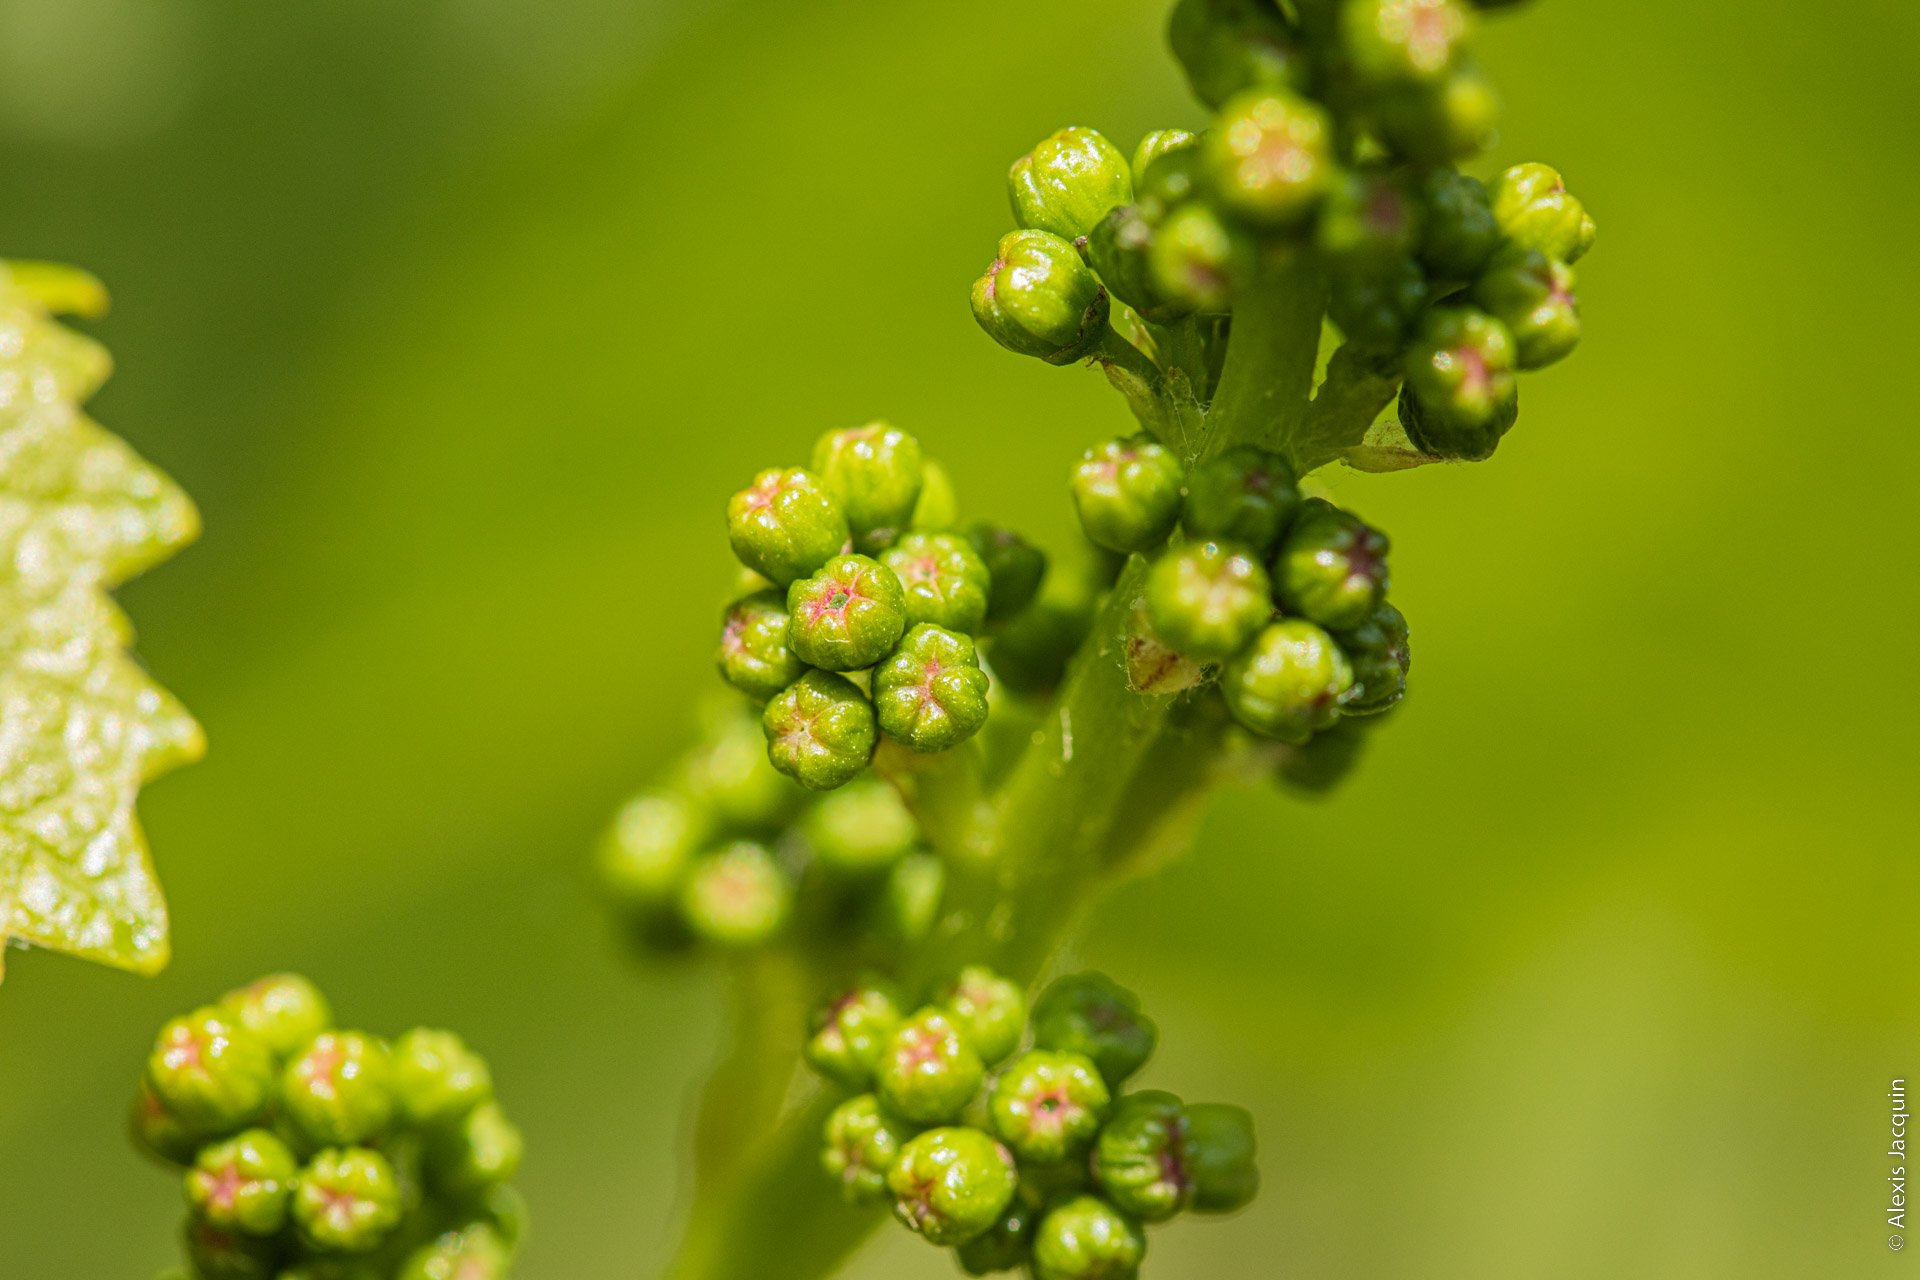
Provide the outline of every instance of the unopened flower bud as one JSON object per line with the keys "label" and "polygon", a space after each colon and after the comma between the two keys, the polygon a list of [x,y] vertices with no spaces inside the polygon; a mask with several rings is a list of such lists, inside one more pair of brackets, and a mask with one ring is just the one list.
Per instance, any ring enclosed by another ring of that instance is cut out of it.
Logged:
{"label": "unopened flower bud", "polygon": [[1110,1088],[1116,1088],[1148,1061],[1157,1043],[1157,1027],[1141,1010],[1137,996],[1101,973],[1085,972],[1058,979],[1036,999],[1031,1017],[1036,1048],[1079,1054],[1093,1061]]}
{"label": "unopened flower bud", "polygon": [[201,1151],[185,1180],[186,1197],[194,1215],[214,1226],[255,1236],[272,1236],[284,1225],[299,1163],[281,1140],[263,1129],[252,1129]]}
{"label": "unopened flower bud", "polygon": [[974,965],[962,969],[953,982],[942,990],[934,1002],[949,1014],[988,1066],[997,1065],[1014,1051],[1025,1031],[1028,1009],[1021,987],[984,966]]}
{"label": "unopened flower bud", "polygon": [[880,727],[888,737],[917,752],[933,753],[951,749],[974,735],[985,724],[989,711],[987,677],[980,667],[974,642],[966,636],[928,623],[914,626],[873,674],[873,696]]}
{"label": "unopened flower bud", "polygon": [[1156,560],[1148,576],[1145,590],[1149,617],[1156,634],[1177,652],[1204,662],[1224,659],[1237,652],[1274,613],[1268,574],[1255,557],[1228,544],[1205,540],[1169,550]]}
{"label": "unopened flower bud", "polygon": [[807,471],[797,468],[763,470],[749,487],[732,496],[727,510],[730,545],[742,563],[780,587],[811,573],[840,553],[851,537],[846,517],[819,478]]}
{"label": "unopened flower bud", "polygon": [[303,1140],[312,1146],[348,1146],[375,1140],[387,1132],[396,1107],[390,1050],[378,1039],[358,1031],[338,1031],[319,1034],[288,1063],[281,1076],[281,1112]]}
{"label": "unopened flower bud", "polygon": [[1087,451],[1073,473],[1071,491],[1077,513],[1088,538],[1103,548],[1124,553],[1148,550],[1164,541],[1179,518],[1183,472],[1178,459],[1167,449],[1143,433],[1105,443]]}
{"label": "unopened flower bud", "polygon": [[1186,1108],[1187,1128],[1185,1142],[1186,1165],[1193,1184],[1192,1208],[1199,1213],[1231,1213],[1251,1202],[1259,1186],[1253,1118],[1244,1108],[1223,1104],[1193,1104]]}
{"label": "unopened flower bud", "polygon": [[1267,227],[1290,227],[1305,220],[1322,198],[1332,177],[1331,128],[1323,107],[1289,92],[1252,90],[1226,103],[1205,145],[1215,195],[1223,208],[1250,222]]}
{"label": "unopened flower bud", "polygon": [[1108,139],[1090,128],[1070,127],[1050,135],[1012,165],[1009,174],[1009,195],[1015,218],[1022,227],[1044,231],[1071,242],[1085,237],[1108,211],[1133,199],[1132,177],[1126,157]]}
{"label": "unopened flower bud", "polygon": [[980,1088],[986,1070],[980,1056],[960,1030],[957,1021],[944,1010],[929,1008],[920,1010],[900,1025],[888,1040],[875,1074],[876,1092],[888,1109],[905,1119],[920,1124],[938,1124],[956,1119]]}
{"label": "unopened flower bud", "polygon": [[995,1134],[1023,1161],[1046,1163],[1066,1160],[1084,1151],[1101,1127],[1110,1099],[1110,1092],[1094,1063],[1083,1055],[1036,1050],[1021,1055],[998,1077],[989,1100],[989,1113]]}
{"label": "unopened flower bud", "polygon": [[1146,1091],[1124,1096],[1114,1105],[1112,1116],[1101,1130],[1091,1161],[1101,1188],[1114,1205],[1144,1222],[1159,1222],[1175,1216],[1190,1203],[1194,1189],[1186,1155],[1187,1117],[1179,1097],[1162,1091]]}
{"label": "unopened flower bud", "polygon": [[980,630],[988,615],[993,585],[989,567],[969,540],[955,533],[908,533],[880,555],[881,562],[895,574],[904,590],[907,624],[930,623],[954,631],[972,634]]}
{"label": "unopened flower bud", "polygon": [[873,1094],[862,1094],[840,1104],[830,1115],[823,1134],[822,1167],[840,1186],[843,1196],[852,1204],[876,1203],[888,1197],[887,1177],[914,1133],[912,1128],[887,1113]]}
{"label": "unopened flower bud", "polygon": [[764,702],[798,679],[807,665],[788,645],[790,620],[783,593],[769,588],[735,601],[725,612],[716,661],[724,680],[757,702]]}
{"label": "unopened flower bud", "polygon": [[1513,336],[1499,320],[1474,308],[1449,305],[1432,309],[1423,319],[1406,354],[1406,379],[1400,399],[1400,421],[1414,446],[1434,456],[1477,461],[1491,456],[1518,416],[1517,357]]}
{"label": "unopened flower bud", "polygon": [[889,544],[910,523],[924,483],[924,462],[921,447],[916,438],[883,422],[860,427],[828,431],[815,444],[811,468],[835,499],[848,524],[856,549],[872,553]]}
{"label": "unopened flower bud", "polygon": [[904,1017],[903,1001],[898,992],[881,982],[865,982],[835,997],[814,1013],[811,1036],[803,1049],[808,1062],[821,1075],[847,1088],[868,1088],[883,1051]]}
{"label": "unopened flower bud", "polygon": [[1536,250],[1551,258],[1571,265],[1590,248],[1594,238],[1594,225],[1581,202],[1568,191],[1559,172],[1544,164],[1526,163],[1505,170],[1489,186],[1494,216],[1507,240],[1522,248]]}
{"label": "unopened flower bud", "polygon": [[1051,1209],[1037,1227],[1032,1248],[1034,1280],[1135,1280],[1146,1250],[1146,1238],[1138,1226],[1111,1204],[1095,1196],[1083,1195]]}
{"label": "unopened flower bud", "polygon": [[871,666],[890,651],[907,626],[907,607],[900,581],[891,569],[868,557],[856,554],[833,557],[811,576],[795,581],[788,590],[789,645],[805,663],[831,671],[851,671]]}
{"label": "unopened flower bud", "polygon": [[999,243],[995,260],[973,287],[972,302],[975,318],[991,337],[1011,350],[1056,364],[1069,364],[1092,354],[1108,332],[1109,301],[1105,290],[1072,243],[1046,231],[1024,230],[1007,234]]}
{"label": "unopened flower bud", "polygon": [[1303,619],[1287,619],[1270,624],[1223,670],[1220,687],[1230,712],[1240,723],[1257,734],[1290,743],[1302,743],[1337,720],[1341,701],[1354,681],[1350,665],[1332,637],[1321,628]]}
{"label": "unopened flower bud", "polygon": [[991,1229],[1012,1202],[1018,1183],[1014,1159],[1007,1150],[982,1131],[968,1128],[937,1128],[909,1140],[887,1177],[900,1221],[936,1245],[958,1245]]}
{"label": "unopened flower bud", "polygon": [[1521,370],[1539,369],[1566,357],[1579,342],[1581,327],[1573,270],[1563,262],[1551,259],[1537,250],[1516,250],[1499,258],[1474,286],[1473,299],[1507,327],[1515,341],[1516,365]]}
{"label": "unopened flower bud", "polygon": [[1330,629],[1359,626],[1384,598],[1390,584],[1387,556],[1390,548],[1388,537],[1351,514],[1320,499],[1308,499],[1282,541],[1274,563],[1276,593],[1287,610]]}
{"label": "unopened flower bud", "polygon": [[328,1252],[364,1253],[378,1246],[400,1222],[403,1210],[402,1189],[392,1166],[382,1154],[366,1147],[323,1150],[298,1173],[290,1211],[302,1238],[314,1248]]}
{"label": "unopened flower bud", "polygon": [[831,672],[812,669],[769,702],[763,717],[763,728],[769,744],[770,757],[778,769],[814,791],[830,790],[851,780],[867,767],[877,743],[877,723],[872,705],[863,692],[844,677]]}

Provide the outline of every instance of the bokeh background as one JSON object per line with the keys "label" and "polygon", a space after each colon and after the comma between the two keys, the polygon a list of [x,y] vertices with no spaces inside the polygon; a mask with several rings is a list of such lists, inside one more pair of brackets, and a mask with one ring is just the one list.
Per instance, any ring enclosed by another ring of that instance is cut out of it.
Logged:
{"label": "bokeh background", "polygon": [[[149,664],[205,721],[210,759],[157,785],[143,806],[176,913],[177,961],[157,982],[16,952],[0,995],[0,1275],[28,1280],[144,1279],[172,1257],[177,1193],[123,1146],[119,1115],[157,1021],[264,969],[308,969],[365,1025],[453,1024],[493,1057],[506,1099],[532,1135],[530,1280],[649,1276],[671,1243],[683,1106],[718,1036],[716,979],[697,965],[648,972],[621,954],[586,888],[582,855],[615,800],[670,756],[702,690],[726,566],[719,504],[758,464],[797,457],[821,428],[890,415],[948,460],[970,508],[1066,536],[1062,475],[1072,452],[1127,421],[1096,375],[1006,357],[973,328],[964,291],[1004,225],[1003,165],[1049,128],[1086,122],[1122,138],[1198,119],[1158,41],[1163,0],[729,0],[0,0],[0,252],[81,262],[108,279],[118,307],[99,327],[121,367],[95,408],[199,498],[205,541],[125,592]],[[1481,47],[1510,107],[1496,161],[1547,158],[1565,170],[1603,227],[1582,275],[1589,345],[1527,386],[1524,421],[1492,464],[1335,482],[1396,540],[1396,595],[1416,627],[1416,694],[1357,782],[1330,804],[1245,793],[1221,805],[1190,860],[1115,899],[1079,951],[1143,992],[1166,1033],[1152,1081],[1257,1110],[1269,1186],[1247,1214],[1159,1233],[1152,1277],[1866,1277],[1898,1272],[1883,1220],[1888,1080],[1920,1070],[1914,989],[1916,636],[1913,451],[1919,10],[1905,0],[1554,0],[1486,28]],[[891,1231],[848,1270],[862,1279],[946,1275],[947,1262]]]}

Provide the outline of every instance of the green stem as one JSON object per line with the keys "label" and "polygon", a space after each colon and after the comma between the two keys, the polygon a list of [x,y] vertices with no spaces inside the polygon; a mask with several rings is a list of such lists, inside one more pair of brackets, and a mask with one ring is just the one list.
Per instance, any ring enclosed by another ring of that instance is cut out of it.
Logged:
{"label": "green stem", "polygon": [[1226,358],[1208,416],[1210,426],[1199,456],[1210,456],[1235,443],[1255,442],[1279,449],[1299,431],[1309,401],[1327,292],[1327,281],[1305,252],[1281,247],[1244,292],[1245,302],[1236,305]]}

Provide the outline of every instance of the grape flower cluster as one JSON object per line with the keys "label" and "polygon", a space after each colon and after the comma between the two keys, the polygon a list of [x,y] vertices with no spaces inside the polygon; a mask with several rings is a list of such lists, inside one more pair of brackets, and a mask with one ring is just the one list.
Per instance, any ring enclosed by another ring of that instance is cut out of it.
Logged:
{"label": "grape flower cluster", "polygon": [[452,1032],[416,1027],[391,1042],[365,1032],[335,1028],[329,1003],[312,982],[296,974],[264,977],[165,1025],[155,1040],[131,1116],[131,1133],[138,1148],[179,1174],[188,1211],[183,1235],[186,1266],[167,1280],[500,1280],[508,1275],[525,1226],[525,1206],[509,1184],[522,1158],[522,1137],[495,1100],[488,1063]]}
{"label": "grape flower cluster", "polygon": [[891,1203],[899,1221],[934,1245],[950,1247],[963,1271],[976,1276],[1027,1268],[1036,1280],[1128,1280],[1137,1275],[1148,1244],[1142,1228],[1186,1212],[1225,1213],[1246,1205],[1259,1187],[1252,1119],[1244,1109],[1220,1104],[1187,1104],[1164,1090],[1123,1090],[1156,1048],[1157,1030],[1133,994],[1097,972],[1065,976],[1046,988],[1029,1010],[1021,988],[987,968],[972,965],[917,1009],[887,982],[866,980],[828,1002],[815,1016],[805,1056],[830,1083],[855,1093],[832,1111],[824,1130],[821,1165],[851,1203]]}
{"label": "grape flower cluster", "polygon": [[829,793],[811,793],[772,767],[757,715],[733,699],[708,707],[699,739],[664,776],[622,805],[601,843],[598,858],[599,881],[648,949],[671,951],[697,944],[728,950],[767,945],[798,931],[866,942],[873,950],[866,960],[876,964],[926,935],[947,879],[944,863],[923,846],[921,830],[893,787],[875,777],[861,777]]}

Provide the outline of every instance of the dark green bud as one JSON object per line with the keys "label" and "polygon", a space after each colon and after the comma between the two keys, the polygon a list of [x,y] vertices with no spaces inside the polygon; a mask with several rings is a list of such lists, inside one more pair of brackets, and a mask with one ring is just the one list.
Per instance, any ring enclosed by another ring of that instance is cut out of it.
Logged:
{"label": "dark green bud", "polygon": [[325,1032],[313,1039],[284,1069],[281,1079],[281,1110],[301,1139],[312,1146],[350,1146],[379,1138],[390,1126],[396,1105],[390,1052],[378,1039],[358,1031]]}
{"label": "dark green bud", "polygon": [[1141,1010],[1137,996],[1101,973],[1087,972],[1059,978],[1036,1000],[1031,1019],[1037,1048],[1082,1055],[1093,1061],[1110,1088],[1116,1088],[1145,1064],[1157,1044],[1157,1027]]}
{"label": "dark green bud", "polygon": [[915,852],[895,864],[874,904],[883,935],[896,943],[910,946],[925,938],[936,919],[946,884],[946,867],[936,855]]}
{"label": "dark green bud", "polygon": [[1207,162],[1203,135],[1196,135],[1189,145],[1166,151],[1152,160],[1144,170],[1137,171],[1136,205],[1149,224],[1158,226],[1168,213],[1202,196],[1207,176]]}
{"label": "dark green bud", "polygon": [[1272,615],[1271,585],[1265,570],[1255,558],[1229,545],[1205,540],[1165,552],[1154,564],[1145,583],[1148,615],[1155,633],[1164,643],[1185,656],[1202,661],[1223,660],[1238,651]]}
{"label": "dark green bud", "polygon": [[1243,276],[1250,251],[1238,233],[1207,204],[1195,201],[1173,210],[1155,230],[1148,252],[1148,268],[1152,288],[1176,314],[1194,311],[1215,315],[1230,310],[1236,281]]}
{"label": "dark green bud", "polygon": [[1071,491],[1077,513],[1087,537],[1099,546],[1122,553],[1150,550],[1164,541],[1179,518],[1183,477],[1181,465],[1172,453],[1143,433],[1090,448],[1072,473]]}
{"label": "dark green bud", "polygon": [[875,1075],[876,1094],[893,1113],[918,1124],[939,1124],[956,1119],[978,1091],[985,1075],[985,1064],[959,1028],[957,1020],[944,1010],[926,1007],[901,1024],[887,1042]]}
{"label": "dark green bud", "polygon": [[1098,602],[1095,585],[1080,574],[1056,571],[1048,574],[1036,600],[1002,626],[992,640],[988,656],[996,680],[1007,689],[1022,696],[1037,696],[1056,686],[1063,676],[1067,664],[1091,629]]}
{"label": "dark green bud", "polygon": [[957,1246],[956,1259],[964,1272],[972,1277],[1014,1270],[1025,1264],[1029,1257],[1031,1237],[1039,1215],[1038,1209],[1017,1195],[995,1224],[985,1232]]}
{"label": "dark green bud", "polygon": [[647,792],[632,798],[622,808],[599,846],[597,863],[601,884],[622,905],[646,910],[658,907],[673,897],[697,847],[707,839],[711,828],[705,812],[684,796],[673,792]]}
{"label": "dark green bud", "polygon": [[781,592],[769,588],[734,602],[726,609],[716,661],[724,680],[754,700],[764,702],[798,679],[807,665],[788,646],[790,618]]}
{"label": "dark green bud", "polygon": [[821,1164],[826,1173],[838,1183],[847,1202],[857,1204],[876,1203],[888,1197],[887,1178],[915,1130],[887,1114],[873,1094],[861,1094],[842,1103],[831,1113],[825,1127]]}
{"label": "dark green bud", "polygon": [[142,1080],[128,1118],[128,1131],[136,1147],[163,1164],[181,1166],[191,1163],[199,1144],[196,1134],[168,1110],[148,1084]]}
{"label": "dark green bud", "polygon": [[1343,715],[1332,726],[1314,734],[1307,742],[1291,746],[1280,756],[1275,769],[1276,778],[1299,795],[1309,798],[1323,798],[1331,794],[1352,775],[1362,758],[1373,733],[1384,717],[1344,714],[1350,709],[1343,706]]}
{"label": "dark green bud", "polygon": [[1126,159],[1112,143],[1091,128],[1071,127],[1050,135],[1012,165],[1009,174],[1009,199],[1017,222],[1023,227],[1048,232],[1070,242],[1085,237],[1110,209],[1130,202],[1133,197],[1131,173]]}
{"label": "dark green bud", "polygon": [[1529,163],[1508,168],[1489,185],[1494,217],[1507,240],[1522,248],[1536,250],[1551,258],[1571,265],[1591,247],[1595,233],[1594,224],[1579,200],[1567,191],[1561,174],[1545,164]]}
{"label": "dark green bud", "polygon": [[1334,277],[1329,303],[1328,314],[1346,338],[1360,348],[1383,353],[1398,351],[1425,306],[1429,295],[1428,280],[1418,264],[1405,258]]}
{"label": "dark green bud", "polygon": [[1200,140],[1199,135],[1185,129],[1171,128],[1151,132],[1144,136],[1136,148],[1132,158],[1131,170],[1137,181],[1160,157],[1179,151],[1189,150],[1198,147]]}
{"label": "dark green bud", "polygon": [[1410,668],[1409,630],[1404,617],[1396,607],[1384,601],[1357,627],[1341,632],[1337,638],[1354,672],[1354,685],[1342,709],[1346,715],[1369,715],[1386,711],[1399,702],[1404,693]]}
{"label": "dark green bud", "polygon": [[1504,324],[1482,311],[1466,307],[1436,307],[1425,315],[1406,355],[1404,387],[1400,399],[1400,420],[1412,444],[1426,453],[1439,457],[1478,461],[1491,456],[1518,416],[1517,357],[1513,337]]}
{"label": "dark green bud", "polygon": [[742,947],[757,945],[772,937],[787,920],[793,892],[791,884],[772,854],[762,845],[749,841],[735,841],[697,859],[686,878],[681,893],[681,909],[686,922],[698,936],[719,945]]}
{"label": "dark green bud", "polygon": [[1517,367],[1522,370],[1540,369],[1565,357],[1577,345],[1582,331],[1572,268],[1533,249],[1505,254],[1478,280],[1473,289],[1474,300],[1508,329],[1514,340]]}
{"label": "dark green bud", "polygon": [[1331,636],[1315,624],[1296,618],[1270,624],[1222,671],[1221,690],[1230,712],[1240,723],[1257,734],[1290,743],[1303,743],[1314,733],[1333,724],[1354,678],[1349,663]]}
{"label": "dark green bud", "polygon": [[907,624],[907,607],[901,584],[891,569],[864,555],[836,555],[812,575],[794,582],[788,591],[789,646],[807,664],[833,671],[855,671],[877,663],[899,640]]}
{"label": "dark green bud", "polygon": [[524,1152],[523,1137],[496,1102],[486,1101],[472,1109],[456,1125],[433,1135],[426,1149],[426,1171],[431,1184],[444,1195],[465,1202],[477,1201],[510,1180],[517,1171]]}
{"label": "dark green bud", "polygon": [[236,1016],[211,1006],[169,1021],[160,1032],[147,1063],[146,1081],[159,1100],[187,1131],[202,1135],[235,1131],[257,1118],[270,1102],[276,1063],[270,1046],[241,1026]]}
{"label": "dark green bud", "polygon": [[1300,498],[1294,476],[1284,458],[1276,452],[1245,445],[1231,448],[1198,464],[1188,476],[1181,522],[1190,538],[1213,539],[1244,545],[1264,557],[1290,521]]}
{"label": "dark green bud", "polygon": [[935,1245],[958,1245],[991,1229],[1012,1202],[1017,1185],[1017,1172],[1012,1154],[982,1131],[966,1128],[938,1128],[918,1135],[905,1144],[887,1179],[895,1200],[896,1217]]}
{"label": "dark green bud", "polygon": [[1468,32],[1470,13],[1456,0],[1352,0],[1343,11],[1343,34],[1350,64],[1363,79],[1377,85],[1438,82],[1453,66],[1456,54]]}
{"label": "dark green bud", "polygon": [[273,974],[224,995],[217,1006],[268,1047],[278,1057],[285,1058],[332,1025],[332,1011],[324,995],[309,979],[294,973]]}
{"label": "dark green bud", "polygon": [[1027,1019],[1027,1004],[1021,987],[984,966],[975,965],[964,968],[934,1001],[948,1013],[986,1064],[991,1067],[1008,1057],[1018,1045],[1024,1033]]}
{"label": "dark green bud", "polygon": [[881,555],[881,562],[896,575],[904,591],[907,624],[930,623],[951,630],[972,634],[982,628],[988,614],[992,583],[989,567],[967,538],[947,533],[909,533]]}
{"label": "dark green bud", "polygon": [[913,850],[920,837],[919,826],[893,786],[876,778],[860,779],[821,799],[805,817],[802,827],[818,861],[827,869],[842,876],[863,877],[884,872]]}
{"label": "dark green bud", "polygon": [[378,1246],[402,1220],[403,1196],[400,1181],[388,1160],[377,1151],[359,1147],[322,1150],[298,1173],[290,1211],[302,1238],[312,1247],[329,1252],[364,1253]]}
{"label": "dark green bud", "polygon": [[681,787],[688,799],[709,814],[718,827],[768,833],[785,825],[804,801],[804,793],[774,768],[768,759],[763,738],[751,714],[738,714],[730,706],[729,713],[710,729],[709,735],[685,757],[680,772]]}
{"label": "dark green bud", "polygon": [[1045,578],[1048,562],[1047,554],[1010,529],[982,521],[971,521],[964,527],[963,532],[987,569],[990,588],[986,615],[989,621],[1002,621],[1017,614],[1032,602]]}
{"label": "dark green bud", "polygon": [[1194,1104],[1186,1109],[1187,1125],[1184,1160],[1193,1185],[1192,1208],[1201,1213],[1224,1213],[1236,1210],[1253,1201],[1259,1186],[1253,1118],[1244,1108],[1223,1104]]}
{"label": "dark green bud", "polygon": [[887,545],[910,523],[924,484],[924,460],[918,439],[883,422],[860,427],[830,431],[821,436],[813,449],[812,468],[846,517],[856,549],[871,552]]}
{"label": "dark green bud", "polygon": [[222,1229],[258,1236],[272,1236],[285,1224],[298,1162],[283,1142],[266,1130],[252,1129],[203,1150],[184,1179],[188,1205],[198,1218]]}
{"label": "dark green bud", "polygon": [[728,506],[729,540],[738,560],[776,585],[784,586],[817,570],[849,544],[850,530],[845,516],[820,479],[802,468],[764,470],[757,475],[750,487],[734,495]]}
{"label": "dark green bud", "polygon": [[1138,204],[1116,207],[1092,230],[1087,245],[1087,259],[1111,294],[1135,309],[1144,319],[1157,323],[1166,323],[1190,312],[1191,306],[1162,293],[1154,277],[1152,250],[1156,236],[1154,223]]}
{"label": "dark green bud", "polygon": [[763,716],[763,729],[769,744],[770,759],[779,770],[815,791],[831,790],[851,780],[866,768],[877,742],[877,724],[872,705],[862,691],[844,677],[825,671],[811,671],[770,701]]}
{"label": "dark green bud", "polygon": [[279,1273],[278,1264],[282,1250],[281,1242],[220,1227],[195,1217],[189,1217],[183,1236],[184,1251],[191,1265],[190,1280],[271,1280]]}
{"label": "dark green bud", "polygon": [[1194,1193],[1186,1158],[1187,1113],[1178,1096],[1160,1091],[1146,1091],[1121,1097],[1115,1105],[1110,1119],[1101,1130],[1091,1159],[1095,1176],[1111,1203],[1143,1222],[1157,1222],[1172,1218],[1188,1206]]}
{"label": "dark green bud", "polygon": [[1326,112],[1312,101],[1284,91],[1251,91],[1227,102],[1205,142],[1212,188],[1222,208],[1256,225],[1285,228],[1302,223],[1320,202],[1333,176],[1331,128]]}
{"label": "dark green bud", "polygon": [[1449,168],[1440,168],[1431,172],[1421,185],[1426,209],[1419,251],[1420,260],[1436,278],[1447,280],[1468,280],[1478,275],[1499,247],[1502,237],[1486,187],[1477,179]]}
{"label": "dark green bud", "polygon": [[506,1280],[510,1272],[512,1258],[510,1246],[487,1224],[481,1223],[445,1233],[410,1254],[394,1280]]}
{"label": "dark green bud", "polygon": [[416,1127],[438,1127],[456,1121],[492,1096],[493,1085],[489,1065],[454,1032],[416,1027],[396,1040],[391,1054],[393,1085],[402,1118]]}
{"label": "dark green bud", "polygon": [[1032,1248],[1034,1280],[1135,1280],[1146,1250],[1146,1239],[1137,1225],[1112,1205],[1096,1196],[1083,1195],[1051,1209],[1037,1227]]}
{"label": "dark green bud", "polygon": [[1278,549],[1274,566],[1278,599],[1288,611],[1329,628],[1348,628],[1360,625],[1383,600],[1390,584],[1387,557],[1390,546],[1387,536],[1356,517],[1320,499],[1308,499],[1303,506]]}
{"label": "dark green bud", "polygon": [[973,287],[972,305],[975,318],[986,332],[1008,349],[1058,365],[1069,364],[1093,353],[1108,331],[1109,301],[1106,292],[1072,243],[1046,231],[1024,230],[1008,234],[999,241],[995,260]]}
{"label": "dark green bud", "polygon": [[1463,60],[1437,84],[1409,84],[1385,91],[1373,104],[1375,122],[1384,141],[1398,154],[1419,163],[1444,164],[1482,153],[1492,141],[1499,117],[1499,101],[1490,82],[1475,64]]}
{"label": "dark green bud", "polygon": [[923,482],[920,494],[908,526],[915,531],[932,532],[944,531],[952,527],[958,519],[958,499],[950,476],[944,466],[930,457],[923,460]]}
{"label": "dark green bud", "polygon": [[912,628],[889,657],[873,673],[874,702],[882,731],[915,752],[937,752],[950,749],[971,737],[985,724],[988,714],[988,678],[980,668],[974,644],[968,637],[924,622]]}
{"label": "dark green bud", "polygon": [[1194,96],[1209,108],[1218,108],[1234,95],[1248,89],[1282,85],[1298,87],[1305,76],[1305,60],[1295,45],[1288,29],[1272,5],[1261,0],[1180,0],[1171,14],[1168,31],[1169,45],[1183,68]]}
{"label": "dark green bud", "polygon": [[989,1113],[994,1133],[1022,1160],[1046,1163],[1066,1160],[1084,1150],[1100,1129],[1111,1096],[1094,1063],[1082,1055],[1036,1050],[1020,1055],[999,1077],[990,1096]]}
{"label": "dark green bud", "polygon": [[1407,258],[1420,242],[1421,222],[1419,206],[1398,175],[1378,170],[1343,171],[1332,182],[1316,228],[1316,242],[1322,253],[1337,263],[1381,266]]}
{"label": "dark green bud", "polygon": [[854,1089],[868,1088],[883,1051],[904,1018],[903,999],[890,986],[869,981],[841,994],[814,1012],[811,1035],[803,1050],[808,1062],[819,1074],[836,1083]]}
{"label": "dark green bud", "polygon": [[509,1251],[517,1251],[526,1238],[530,1216],[526,1198],[513,1186],[499,1186],[489,1192],[475,1209],[479,1223],[488,1226]]}

